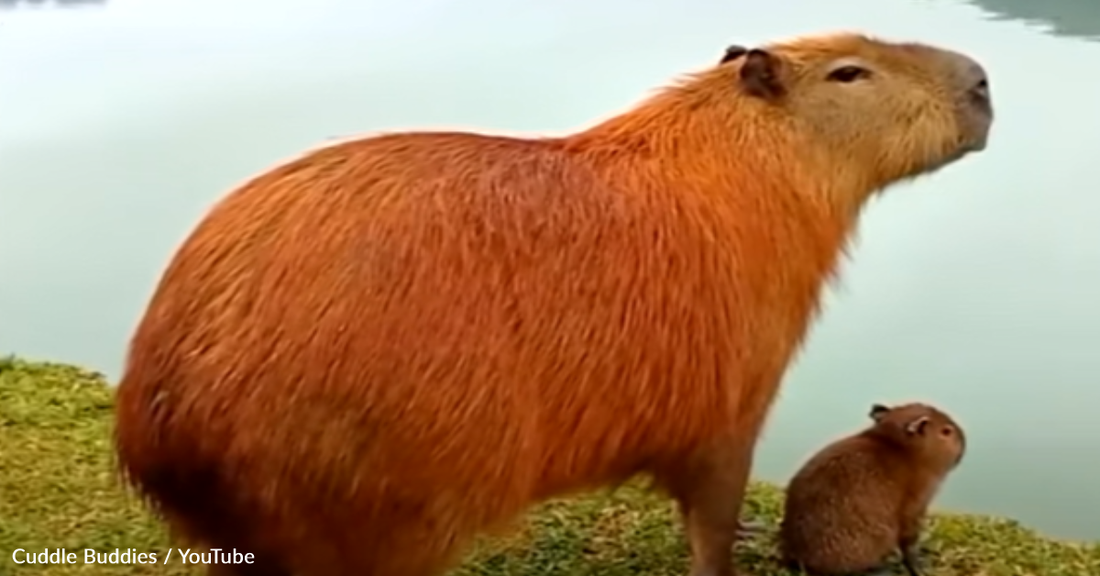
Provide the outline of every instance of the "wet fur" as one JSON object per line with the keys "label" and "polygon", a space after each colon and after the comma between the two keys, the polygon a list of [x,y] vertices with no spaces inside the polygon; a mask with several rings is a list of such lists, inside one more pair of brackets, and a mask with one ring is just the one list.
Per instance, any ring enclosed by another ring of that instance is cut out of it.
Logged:
{"label": "wet fur", "polygon": [[[878,407],[871,414],[877,421],[861,432],[828,445],[806,462],[789,483],[780,533],[780,549],[785,563],[817,575],[848,575],[867,574],[884,568],[889,556],[900,551],[911,576],[918,576],[916,548],[928,507],[947,475],[960,463],[965,451],[965,433],[951,417],[934,407],[915,403],[892,408]],[[952,430],[946,437],[941,432],[948,427]]]}
{"label": "wet fur", "polygon": [[[647,471],[683,505],[700,567],[728,564],[724,519],[735,519],[755,443],[784,373],[817,313],[822,287],[835,269],[865,198],[888,184],[938,167],[939,157],[953,152],[958,128],[948,113],[931,112],[923,128],[900,127],[892,151],[864,157],[842,154],[788,110],[799,86],[786,67],[755,76],[741,71],[746,58],[735,58],[666,88],[632,110],[565,138],[526,139],[453,132],[397,133],[337,144],[276,167],[241,186],[213,208],[173,256],[135,333],[118,393],[116,442],[123,474],[147,497],[178,535],[199,544],[252,551],[260,563],[238,575],[435,576],[454,564],[474,534],[503,525],[540,499],[603,486]],[[870,40],[838,35],[831,50],[892,53]],[[755,92],[752,83],[783,82],[784,91]],[[809,40],[808,58],[818,58],[829,41]],[[805,48],[776,46],[789,63]]]}

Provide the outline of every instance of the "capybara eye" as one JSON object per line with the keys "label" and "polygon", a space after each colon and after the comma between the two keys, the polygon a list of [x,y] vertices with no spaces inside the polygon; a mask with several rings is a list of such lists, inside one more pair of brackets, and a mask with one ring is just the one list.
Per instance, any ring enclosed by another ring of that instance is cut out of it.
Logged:
{"label": "capybara eye", "polygon": [[950,427],[945,427],[941,429],[941,434],[945,437],[950,437],[953,433],[953,429]]}
{"label": "capybara eye", "polygon": [[847,83],[870,76],[870,70],[856,66],[844,66],[831,71],[828,76],[829,80],[838,82]]}

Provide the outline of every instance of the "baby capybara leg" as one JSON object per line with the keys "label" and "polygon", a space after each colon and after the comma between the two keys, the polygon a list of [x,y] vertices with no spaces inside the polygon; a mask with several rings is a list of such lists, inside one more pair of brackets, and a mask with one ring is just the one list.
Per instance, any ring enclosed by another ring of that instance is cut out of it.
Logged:
{"label": "baby capybara leg", "polygon": [[749,524],[743,525],[739,518],[753,457],[754,444],[736,439],[725,439],[696,452],[692,456],[670,465],[657,474],[658,482],[665,486],[678,502],[691,552],[691,576],[736,576],[732,555],[733,546],[739,535],[744,533]]}
{"label": "baby capybara leg", "polygon": [[911,539],[903,539],[899,546],[902,552],[902,563],[909,576],[923,576],[920,569],[921,563],[920,559],[919,546],[915,537]]}
{"label": "baby capybara leg", "polygon": [[920,556],[920,544],[921,524],[920,520],[925,514],[908,514],[909,520],[903,523],[898,539],[898,547],[901,553],[903,566],[909,576],[922,576]]}

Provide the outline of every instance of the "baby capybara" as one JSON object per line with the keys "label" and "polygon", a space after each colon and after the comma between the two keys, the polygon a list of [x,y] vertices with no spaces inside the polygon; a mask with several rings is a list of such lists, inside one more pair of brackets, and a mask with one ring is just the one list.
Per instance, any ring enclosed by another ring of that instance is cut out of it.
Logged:
{"label": "baby capybara", "polygon": [[813,456],[794,476],[788,485],[784,516],[780,529],[780,548],[785,563],[812,574],[834,576],[864,574],[882,570],[889,556],[900,550],[904,564],[911,576],[919,576],[917,550],[921,527],[929,505],[946,476],[961,462],[966,446],[964,431],[951,417],[934,407],[919,402],[892,407],[875,404],[871,410],[872,425],[860,432],[832,443]]}
{"label": "baby capybara", "polygon": [[498,528],[547,497],[596,488],[647,473],[680,504],[692,548],[692,576],[730,576],[740,508],[758,437],[788,365],[801,346],[866,200],[894,183],[938,169],[985,147],[993,117],[984,70],[969,56],[929,45],[888,42],[855,34],[832,34],[726,51],[719,62],[656,93],[637,106],[570,135],[529,139],[461,132],[403,132],[372,136],[316,150],[255,177],[215,205],[172,257],[135,332],[117,395],[116,443],[122,470],[180,537],[198,545],[253,552],[255,564],[216,567],[233,576],[438,576],[454,565],[474,535]]}

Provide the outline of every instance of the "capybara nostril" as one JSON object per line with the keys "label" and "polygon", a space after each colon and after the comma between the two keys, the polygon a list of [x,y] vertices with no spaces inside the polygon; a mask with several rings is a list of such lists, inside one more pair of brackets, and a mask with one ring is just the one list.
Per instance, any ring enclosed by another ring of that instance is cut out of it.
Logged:
{"label": "capybara nostril", "polygon": [[983,77],[971,88],[971,93],[982,95],[988,97],[989,90],[988,81],[987,79]]}
{"label": "capybara nostril", "polygon": [[969,89],[968,94],[973,102],[988,111],[991,111],[991,102],[990,91],[987,78],[983,77]]}
{"label": "capybara nostril", "polygon": [[969,57],[960,54],[955,57],[959,58],[961,71],[960,78],[960,86],[970,98],[973,102],[989,106],[991,103],[990,90],[988,80],[988,75],[984,67]]}

